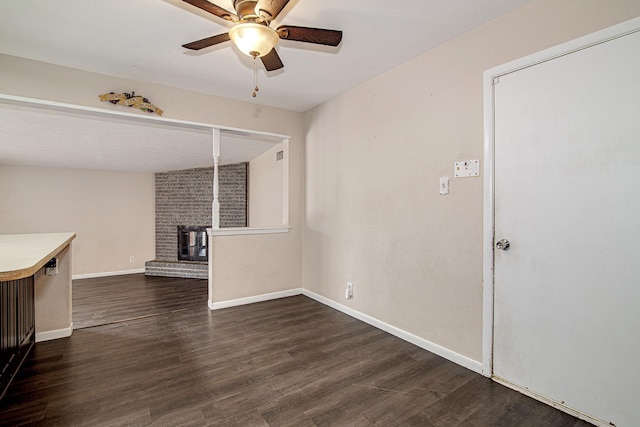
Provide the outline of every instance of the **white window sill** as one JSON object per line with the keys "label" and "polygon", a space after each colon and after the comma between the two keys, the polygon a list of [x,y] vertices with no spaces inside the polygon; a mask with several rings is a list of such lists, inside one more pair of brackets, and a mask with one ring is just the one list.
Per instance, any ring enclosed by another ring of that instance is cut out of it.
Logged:
{"label": "white window sill", "polygon": [[288,226],[282,226],[280,227],[258,227],[224,228],[216,229],[208,228],[206,233],[210,236],[222,236],[245,235],[270,234],[288,233],[292,227]]}

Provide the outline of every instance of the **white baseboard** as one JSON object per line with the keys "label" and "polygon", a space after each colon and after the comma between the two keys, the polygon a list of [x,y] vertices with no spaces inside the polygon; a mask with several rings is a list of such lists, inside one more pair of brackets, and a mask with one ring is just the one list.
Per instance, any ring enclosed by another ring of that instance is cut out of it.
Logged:
{"label": "white baseboard", "polygon": [[303,289],[302,293],[306,296],[364,322],[424,349],[440,356],[457,364],[480,374],[482,373],[482,363],[455,352],[432,342],[422,338],[365,314],[310,291]]}
{"label": "white baseboard", "polygon": [[303,294],[303,290],[299,287],[298,289],[294,289],[249,297],[242,298],[218,302],[213,302],[209,300],[208,305],[210,310],[217,310],[232,307],[244,305],[271,300]]}
{"label": "white baseboard", "polygon": [[40,342],[58,339],[68,337],[72,335],[73,329],[73,324],[72,322],[68,328],[66,328],[41,332],[36,332],[36,342]]}
{"label": "white baseboard", "polygon": [[[387,323],[336,302],[306,289],[299,288],[289,290],[218,302],[208,301],[208,306],[211,311],[261,302],[298,295],[303,295],[355,318],[442,357],[477,373],[482,374],[482,362],[477,361],[391,325]],[[78,278],[99,277],[122,274],[131,274],[145,271],[132,270],[123,272],[99,273],[95,275],[89,275],[73,276],[74,279]],[[67,335],[56,336],[48,339],[53,339],[71,335],[70,331]],[[45,340],[37,337],[36,341]]]}
{"label": "white baseboard", "polygon": [[125,270],[121,271],[105,272],[95,273],[81,274],[73,275],[72,280],[80,279],[93,278],[113,276],[133,274],[144,273],[146,268],[138,268],[140,269]]}

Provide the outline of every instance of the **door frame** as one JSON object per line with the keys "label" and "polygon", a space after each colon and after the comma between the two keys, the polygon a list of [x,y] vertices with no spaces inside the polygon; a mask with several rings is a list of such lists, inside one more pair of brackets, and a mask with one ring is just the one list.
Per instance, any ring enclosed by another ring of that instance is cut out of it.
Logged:
{"label": "door frame", "polygon": [[[484,159],[483,198],[483,326],[482,349],[482,374],[487,377],[493,377],[493,348],[494,310],[494,247],[495,221],[494,154],[495,150],[494,131],[495,114],[494,105],[494,82],[499,81],[500,77],[527,68],[621,37],[640,31],[640,17],[638,17],[579,38],[487,70],[483,74],[484,146],[483,155]],[[580,417],[584,415],[527,390],[517,388],[510,384],[501,382],[506,385],[536,399],[556,407],[575,416]]]}

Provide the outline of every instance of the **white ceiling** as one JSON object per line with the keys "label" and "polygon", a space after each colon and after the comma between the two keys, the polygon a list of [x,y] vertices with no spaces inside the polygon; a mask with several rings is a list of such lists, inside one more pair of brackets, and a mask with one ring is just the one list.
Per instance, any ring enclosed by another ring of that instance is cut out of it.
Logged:
{"label": "white ceiling", "polygon": [[[333,48],[283,40],[276,46],[285,69],[267,73],[260,64],[259,83],[261,89],[256,100],[251,97],[253,82],[252,59],[243,55],[229,42],[196,52],[181,48],[182,44],[228,31],[231,24],[179,0],[0,0],[0,53],[16,56],[119,77],[165,85],[297,111],[305,111],[448,40],[528,2],[528,0],[291,0],[271,27],[283,24],[343,30],[343,40],[340,46]],[[232,0],[214,0],[217,5],[232,11]]]}
{"label": "white ceiling", "polygon": [[[282,70],[267,73],[259,63],[259,95],[252,99],[253,79],[252,59],[239,53],[230,42],[195,52],[181,48],[182,44],[228,31],[230,24],[179,0],[0,0],[0,53],[133,80],[143,81],[296,111],[305,111],[333,97],[531,0],[291,0],[271,27],[284,24],[343,30],[343,42],[336,48],[282,40],[276,48],[285,66]],[[145,125],[118,120],[0,103],[0,163],[126,171],[164,171],[211,165],[211,136],[208,131]],[[273,141],[259,141],[233,137],[222,141],[222,158],[225,163],[250,160],[272,146]],[[232,11],[232,0],[216,0],[215,4]]]}

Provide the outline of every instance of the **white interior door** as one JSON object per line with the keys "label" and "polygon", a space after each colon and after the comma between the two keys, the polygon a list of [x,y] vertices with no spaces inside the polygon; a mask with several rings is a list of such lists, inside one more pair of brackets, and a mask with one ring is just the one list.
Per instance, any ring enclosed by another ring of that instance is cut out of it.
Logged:
{"label": "white interior door", "polygon": [[501,77],[495,87],[495,240],[507,239],[511,246],[506,250],[494,250],[494,327],[493,374],[499,379],[599,420],[621,426],[640,426],[640,210],[640,33],[635,32]]}

